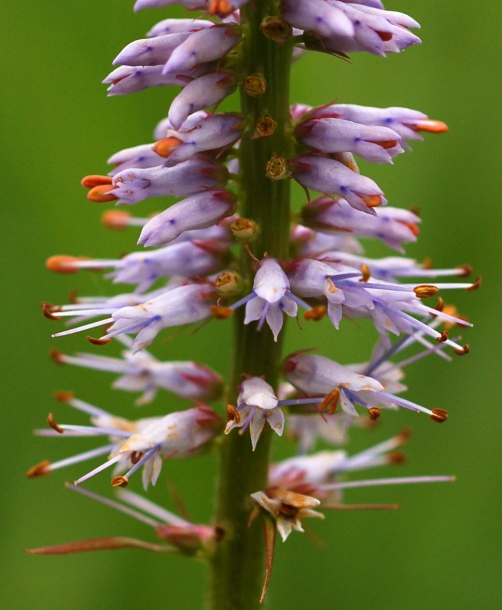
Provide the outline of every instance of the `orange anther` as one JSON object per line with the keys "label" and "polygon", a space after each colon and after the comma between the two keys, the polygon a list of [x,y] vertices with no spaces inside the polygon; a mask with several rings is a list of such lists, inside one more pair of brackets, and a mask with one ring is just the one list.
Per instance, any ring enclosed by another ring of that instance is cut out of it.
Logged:
{"label": "orange anther", "polygon": [[81,184],[83,187],[91,189],[98,186],[108,185],[112,185],[112,178],[108,176],[96,175],[90,175],[85,177],[81,180]]}
{"label": "orange anther", "polygon": [[307,320],[319,321],[324,318],[327,312],[327,306],[321,305],[312,308],[306,311],[304,315],[304,319]]}
{"label": "orange anther", "polygon": [[362,278],[358,281],[363,282],[368,282],[371,276],[370,270],[368,266],[367,265],[363,263],[361,267]]}
{"label": "orange anther", "polygon": [[168,158],[170,155],[183,141],[173,136],[168,136],[156,142],[152,149],[155,153],[164,158]]}
{"label": "orange anther", "polygon": [[47,475],[51,473],[50,466],[50,461],[46,460],[36,465],[28,470],[26,474],[27,478],[35,478]]}
{"label": "orange anther", "polygon": [[396,147],[398,145],[398,141],[396,140],[391,140],[387,141],[370,141],[368,142],[379,146],[383,148],[384,149],[388,149]]}
{"label": "orange anther", "polygon": [[375,421],[379,418],[381,414],[381,410],[379,408],[375,407],[370,407],[368,410],[369,417],[371,421]]}
{"label": "orange anther", "polygon": [[128,485],[129,481],[126,476],[120,475],[115,477],[111,480],[111,482],[112,486],[117,487],[126,488]]}
{"label": "orange anther", "polygon": [[74,397],[74,393],[69,391],[60,391],[54,393],[53,396],[54,399],[61,402],[68,402],[72,401]]}
{"label": "orange anther", "polygon": [[407,125],[417,131],[423,131],[431,133],[442,133],[448,131],[448,126],[444,122],[435,120],[427,119],[417,121],[416,126]]}
{"label": "orange anther", "polygon": [[87,194],[88,200],[98,203],[110,202],[119,199],[111,191],[115,190],[116,187],[112,184],[107,184],[94,187]]}
{"label": "orange anther", "polygon": [[211,15],[215,15],[221,18],[226,17],[234,10],[232,3],[228,0],[210,0],[208,7],[208,13]]}
{"label": "orange anther", "polygon": [[100,346],[105,345],[111,342],[111,338],[94,338],[90,336],[86,336],[86,338],[91,344]]}
{"label": "orange anther", "polygon": [[429,298],[435,295],[440,290],[436,286],[430,285],[418,285],[413,290],[416,296],[421,299]]}
{"label": "orange anther", "polygon": [[213,305],[211,308],[211,313],[213,318],[221,320],[225,320],[231,317],[234,311],[230,308],[221,306]]}
{"label": "orange anther", "polygon": [[480,287],[482,283],[482,279],[481,276],[478,276],[474,283],[465,290],[468,291],[472,291],[476,290]]}
{"label": "orange anther", "polygon": [[52,413],[49,413],[47,420],[48,425],[54,430],[59,433],[62,434],[64,433],[64,429],[59,426],[56,422]]}
{"label": "orange anther", "polygon": [[367,195],[369,196],[360,195],[361,198],[367,206],[372,208],[380,206],[382,202],[382,197],[379,195]]}
{"label": "orange anther", "polygon": [[47,269],[54,272],[70,274],[79,272],[78,261],[87,260],[87,259],[64,255],[56,255],[51,257],[46,261],[45,265]]}
{"label": "orange anther", "polygon": [[130,213],[120,210],[107,210],[102,216],[102,222],[107,228],[116,229],[122,229],[128,226],[128,222],[130,218]]}

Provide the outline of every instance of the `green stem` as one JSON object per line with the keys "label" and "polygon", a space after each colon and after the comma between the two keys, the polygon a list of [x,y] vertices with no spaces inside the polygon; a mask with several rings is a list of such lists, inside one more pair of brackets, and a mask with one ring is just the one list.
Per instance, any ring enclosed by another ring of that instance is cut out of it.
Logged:
{"label": "green stem", "polygon": [[[244,36],[241,53],[241,64],[243,77],[258,74],[264,78],[267,86],[264,94],[256,97],[250,96],[241,86],[241,111],[247,122],[248,129],[240,144],[240,213],[242,217],[254,220],[260,228],[259,237],[250,245],[254,255],[260,260],[266,252],[271,258],[286,259],[288,254],[290,208],[290,180],[270,180],[266,174],[266,163],[275,156],[290,157],[292,144],[289,108],[289,76],[291,64],[291,46],[278,44],[263,35],[260,26],[264,18],[272,15],[275,2],[268,0],[257,0],[244,6],[241,11],[241,22]],[[209,562],[209,585],[208,610],[249,610],[258,608],[260,595],[264,580],[265,549],[263,529],[259,519],[247,526],[253,505],[250,494],[266,488],[270,449],[273,433],[267,425],[260,438],[256,451],[252,451],[249,433],[241,436],[235,430],[221,441],[220,462],[217,482],[215,524],[225,529],[225,537],[217,544]],[[267,382],[277,389],[281,356],[281,338],[276,343],[267,325],[258,333],[255,324],[243,325],[244,314],[240,309],[235,316],[230,402],[235,404],[238,386],[242,381],[242,375],[264,376]],[[266,114],[278,124],[275,132],[268,138],[252,138],[256,124]],[[252,258],[243,250],[241,261],[241,274],[252,283]]]}

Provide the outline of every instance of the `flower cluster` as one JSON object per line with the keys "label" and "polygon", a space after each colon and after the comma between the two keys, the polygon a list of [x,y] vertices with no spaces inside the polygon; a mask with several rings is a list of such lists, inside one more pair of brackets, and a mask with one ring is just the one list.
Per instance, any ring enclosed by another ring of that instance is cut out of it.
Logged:
{"label": "flower cluster", "polygon": [[[57,337],[103,327],[100,336],[87,338],[100,347],[115,339],[125,347],[121,357],[80,353],[73,356],[53,350],[54,361],[119,374],[113,387],[142,393],[136,404],[149,404],[161,389],[197,404],[180,411],[130,422],[64,393],[59,399],[90,416],[90,426],[60,425],[49,415],[50,429],[36,432],[45,436],[105,436],[103,446],[57,462],[43,462],[30,470],[29,476],[38,476],[97,457],[109,456],[101,465],[79,476],[71,488],[151,524],[161,539],[181,552],[211,554],[226,535],[224,523],[196,526],[129,492],[120,492],[119,502],[99,496],[79,485],[114,465],[113,487],[126,487],[132,474],[143,467],[143,487],[156,483],[164,460],[189,457],[250,431],[252,453],[247,459],[255,459],[261,436],[283,435],[298,442],[298,456],[271,466],[262,488],[246,494],[247,517],[271,523],[285,540],[292,530],[302,531],[302,517],[324,517],[316,508],[347,508],[340,491],[351,485],[339,477],[351,471],[402,461],[402,454],[394,452],[408,438],[405,433],[351,457],[343,450],[315,451],[318,444],[340,445],[352,425],[369,426],[385,410],[403,409],[424,413],[439,424],[447,420],[447,411],[434,405],[422,406],[402,397],[404,367],[429,354],[449,360],[452,354],[465,355],[470,349],[449,329],[471,325],[440,297],[436,306],[425,301],[449,289],[475,290],[481,280],[465,281],[471,270],[465,265],[442,270],[397,255],[374,259],[364,255],[363,241],[373,237],[399,253],[418,237],[420,220],[414,212],[389,206],[382,187],[358,170],[356,157],[375,163],[390,163],[424,132],[445,133],[447,126],[419,111],[400,107],[378,108],[339,103],[313,107],[285,100],[283,122],[268,109],[280,86],[268,78],[266,65],[250,74],[250,44],[257,35],[267,48],[287,58],[286,66],[309,50],[343,57],[363,50],[378,56],[399,52],[421,41],[410,29],[420,27],[413,19],[399,12],[385,10],[380,0],[336,1],[189,0],[176,2],[188,9],[202,9],[200,16],[159,21],[144,38],[128,44],[114,59],[115,69],[105,78],[110,96],[130,94],[152,86],[180,86],[167,114],[154,129],[154,141],[113,153],[109,175],[88,175],[81,181],[91,202],[130,206],[151,198],[170,197],[167,208],[152,217],[135,217],[121,209],[107,210],[102,219],[109,228],[141,227],[137,243],[144,248],[116,259],[56,255],[47,261],[48,270],[71,274],[86,270],[106,271],[113,284],[127,284],[126,292],[110,296],[76,297],[69,304],[43,304],[44,315],[53,320],[69,319],[71,327],[53,334]],[[162,362],[145,350],[164,329],[208,322],[220,325],[242,313],[241,322],[265,337],[271,350],[281,342],[286,316],[324,323],[333,338],[346,319],[371,319],[379,339],[368,363],[344,365],[327,356],[307,351],[293,353],[265,369],[241,357],[242,367],[226,385],[218,373],[199,361]],[[271,199],[293,180],[306,190],[306,201],[288,226],[274,232],[267,223],[267,210],[277,205]],[[238,89],[254,112],[218,112],[218,105]],[[359,481],[353,485],[442,481],[448,476]],[[172,5],[170,0],[137,0],[135,10]],[[248,185],[249,164],[256,166],[259,185]],[[289,243],[276,247],[280,234],[290,234]],[[95,548],[117,548],[129,545],[117,541]],[[415,350],[404,360],[393,360],[409,348]],[[217,413],[226,404],[226,427]],[[270,547],[267,543],[267,584],[270,573]],[[65,545],[44,552],[70,552]],[[76,543],[70,550],[88,550]],[[436,281],[449,275],[454,281]]]}

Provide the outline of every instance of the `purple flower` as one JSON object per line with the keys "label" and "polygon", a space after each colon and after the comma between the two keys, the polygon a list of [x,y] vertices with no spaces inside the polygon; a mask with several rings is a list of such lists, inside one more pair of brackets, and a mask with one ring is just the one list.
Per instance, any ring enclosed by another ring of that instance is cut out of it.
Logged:
{"label": "purple flower", "polygon": [[223,218],[231,214],[234,208],[235,202],[233,192],[226,190],[209,189],[200,193],[193,195],[175,204],[146,222],[142,230],[138,243],[147,246],[159,246],[169,243],[187,231],[209,228]]}
{"label": "purple flower", "polygon": [[384,197],[382,191],[374,181],[351,170],[338,161],[327,157],[311,154],[305,154],[297,157],[289,162],[289,167],[295,180],[305,188],[310,189],[329,195],[341,195],[354,209],[375,215],[374,206],[386,205],[387,201]]}

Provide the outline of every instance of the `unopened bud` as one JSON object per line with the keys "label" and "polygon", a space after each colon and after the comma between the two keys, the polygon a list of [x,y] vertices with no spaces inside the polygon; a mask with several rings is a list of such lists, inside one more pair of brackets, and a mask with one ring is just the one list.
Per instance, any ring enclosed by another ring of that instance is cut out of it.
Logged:
{"label": "unopened bud", "polygon": [[292,36],[292,28],[288,23],[277,17],[267,17],[262,22],[260,27],[261,31],[265,36],[274,41],[283,44],[288,38]]}
{"label": "unopened bud", "polygon": [[226,297],[238,295],[242,293],[243,283],[242,277],[237,273],[233,271],[227,271],[219,274],[216,278],[214,284],[219,294]]}
{"label": "unopened bud", "polygon": [[243,87],[247,94],[253,97],[257,97],[262,95],[265,93],[267,85],[265,79],[259,74],[254,74],[249,76],[245,79],[243,83]]}
{"label": "unopened bud", "polygon": [[266,176],[272,180],[279,180],[284,179],[289,177],[290,173],[288,169],[287,160],[280,156],[275,156],[267,162],[266,169]]}
{"label": "unopened bud", "polygon": [[252,137],[252,139],[265,138],[270,137],[275,131],[277,127],[277,123],[268,115],[265,115],[259,119]]}
{"label": "unopened bud", "polygon": [[257,235],[258,231],[258,225],[252,220],[243,218],[239,218],[231,223],[229,227],[233,235],[238,241],[246,243],[253,241]]}

